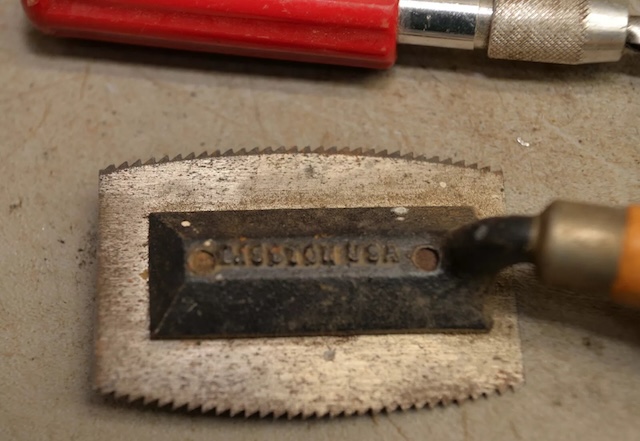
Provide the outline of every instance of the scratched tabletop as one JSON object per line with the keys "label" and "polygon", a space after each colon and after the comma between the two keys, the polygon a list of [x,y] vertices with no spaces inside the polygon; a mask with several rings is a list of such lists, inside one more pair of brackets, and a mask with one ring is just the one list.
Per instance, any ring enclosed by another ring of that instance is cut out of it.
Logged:
{"label": "scratched tabletop", "polygon": [[509,212],[535,213],[556,197],[614,204],[640,202],[640,55],[627,54],[618,64],[574,67],[536,65],[491,61],[480,53],[412,48],[402,48],[397,67],[381,72],[62,40],[43,36],[30,28],[16,0],[0,1],[0,440],[175,440],[335,439],[472,440],[634,440],[640,438],[640,314],[611,305],[599,295],[550,291],[536,284],[528,268],[519,269],[523,280],[518,286],[518,305],[526,384],[516,391],[448,407],[347,418],[287,421],[201,416],[125,406],[99,397],[91,389],[95,286],[98,170],[112,163],[222,149],[264,146],[350,146],[413,152],[483,164],[503,171]]}

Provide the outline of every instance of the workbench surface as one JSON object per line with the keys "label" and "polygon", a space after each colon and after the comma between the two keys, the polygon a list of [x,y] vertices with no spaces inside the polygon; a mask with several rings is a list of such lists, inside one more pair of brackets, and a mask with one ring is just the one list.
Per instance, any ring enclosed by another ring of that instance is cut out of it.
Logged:
{"label": "workbench surface", "polygon": [[97,171],[112,163],[222,149],[264,146],[345,146],[398,150],[474,162],[504,171],[508,211],[532,214],[556,197],[614,204],[640,202],[640,57],[627,54],[619,64],[575,67],[536,65],[493,61],[478,53],[416,48],[402,48],[397,67],[381,72],[61,40],[43,36],[30,28],[17,1],[0,0],[0,263],[0,440],[88,439],[185,440],[323,439],[484,440],[632,440],[640,438],[640,314],[612,306],[598,295],[549,291],[533,282],[530,271],[523,268],[518,300],[526,384],[516,391],[449,407],[348,418],[312,420],[265,420],[179,414],[116,404],[103,399],[90,390],[96,273]]}

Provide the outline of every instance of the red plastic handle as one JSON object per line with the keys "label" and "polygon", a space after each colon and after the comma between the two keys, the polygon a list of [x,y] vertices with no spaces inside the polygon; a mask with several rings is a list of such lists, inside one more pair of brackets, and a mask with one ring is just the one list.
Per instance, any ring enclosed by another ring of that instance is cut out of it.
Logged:
{"label": "red plastic handle", "polygon": [[395,63],[398,4],[398,0],[22,0],[23,7],[31,21],[43,32],[62,36],[94,39],[242,55],[377,68],[387,68]]}

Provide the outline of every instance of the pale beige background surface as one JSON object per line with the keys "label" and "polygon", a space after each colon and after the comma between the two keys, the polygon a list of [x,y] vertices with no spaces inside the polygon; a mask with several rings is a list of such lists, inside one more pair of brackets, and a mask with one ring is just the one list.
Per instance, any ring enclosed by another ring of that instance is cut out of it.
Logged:
{"label": "pale beige background surface", "polygon": [[627,56],[617,65],[586,67],[555,67],[490,61],[480,54],[411,49],[402,50],[398,66],[386,73],[54,40],[29,29],[16,0],[0,0],[0,397],[0,440],[225,439],[339,439],[562,440],[640,439],[640,314],[613,307],[595,295],[552,292],[540,288],[523,273],[519,307],[527,384],[519,391],[462,405],[372,417],[313,421],[268,421],[190,416],[108,404],[90,391],[92,321],[95,277],[95,236],[97,217],[97,170],[111,163],[220,148],[291,145],[373,147],[424,153],[485,164],[504,170],[508,209],[531,213],[556,196],[612,203],[640,202],[640,57]]}

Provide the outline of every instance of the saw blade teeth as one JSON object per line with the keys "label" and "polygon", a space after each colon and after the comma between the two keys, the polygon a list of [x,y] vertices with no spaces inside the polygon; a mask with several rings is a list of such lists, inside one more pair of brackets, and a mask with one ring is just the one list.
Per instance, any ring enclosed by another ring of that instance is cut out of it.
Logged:
{"label": "saw blade teeth", "polygon": [[285,416],[289,419],[299,418],[306,419],[314,417],[319,418],[327,416],[333,418],[341,416],[362,415],[368,414],[375,415],[384,412],[389,413],[400,410],[421,409],[426,407],[430,409],[439,406],[447,406],[454,403],[460,405],[469,400],[476,400],[482,397],[486,399],[491,394],[497,394],[502,395],[510,390],[514,392],[515,386],[508,384],[503,384],[489,390],[480,390],[472,388],[453,396],[436,396],[426,400],[419,401],[401,402],[393,401],[365,407],[347,409],[332,407],[320,409],[306,408],[287,408],[248,407],[245,403],[229,407],[229,404],[203,403],[199,401],[177,400],[166,398],[150,397],[138,394],[130,394],[108,388],[97,388],[98,392],[105,397],[111,397],[115,401],[130,403],[140,403],[145,406],[152,406],[160,409],[165,408],[175,411],[185,410],[187,412],[214,413],[218,416],[227,415],[232,417],[241,416],[248,418],[256,415],[262,418],[272,415],[274,420]]}
{"label": "saw blade teeth", "polygon": [[151,406],[160,407],[158,403],[158,399],[151,397],[143,397],[142,404],[145,406]]}
{"label": "saw blade teeth", "polygon": [[381,409],[380,409],[378,413],[380,413],[384,411],[385,413],[389,414],[399,409],[400,407],[397,403],[393,403],[389,405],[388,405]]}
{"label": "saw blade teeth", "polygon": [[216,407],[211,403],[207,403],[199,406],[201,414],[205,414],[213,410]]}
{"label": "saw blade teeth", "polygon": [[[390,158],[429,162],[464,168],[474,169],[478,169],[482,172],[486,172],[490,173],[494,172],[490,166],[481,167],[476,163],[466,165],[465,161],[454,161],[450,158],[442,161],[439,156],[434,156],[427,159],[425,155],[416,155],[412,152],[404,154],[399,150],[389,153],[386,149],[378,151],[374,149],[364,149],[360,147],[353,149],[347,147],[343,148],[333,147],[326,148],[322,146],[315,148],[308,146],[301,149],[295,146],[289,148],[282,146],[275,150],[270,147],[262,149],[256,147],[248,151],[244,148],[238,150],[228,149],[224,151],[217,150],[209,154],[206,151],[196,156],[194,152],[184,157],[180,154],[176,156],[172,159],[166,155],[157,161],[152,157],[147,162],[143,163],[139,160],[130,165],[126,161],[119,166],[111,165],[100,171],[100,175],[104,175],[129,168],[158,164],[177,161],[201,159],[209,158],[269,154],[312,154],[335,155],[335,154],[357,156],[367,156],[381,158],[386,157]],[[500,171],[495,171],[495,173],[500,173]]]}
{"label": "saw blade teeth", "polygon": [[133,404],[137,402],[143,403],[143,396],[138,394],[139,395],[133,394],[135,395],[129,395],[129,394],[124,397],[124,398],[128,404]]}
{"label": "saw blade teeth", "polygon": [[215,406],[213,410],[216,416],[220,416],[226,413],[229,413],[229,408],[225,406]]}
{"label": "saw blade teeth", "polygon": [[128,396],[129,395],[125,392],[115,390],[108,395],[112,395],[114,400],[119,401],[123,400],[124,398]]}
{"label": "saw blade teeth", "polygon": [[172,403],[171,410],[175,412],[184,412],[188,411],[188,405],[185,403],[180,403],[178,404]]}
{"label": "saw blade teeth", "polygon": [[160,408],[162,408],[171,405],[173,401],[171,398],[159,398],[157,401],[157,407]]}
{"label": "saw blade teeth", "polygon": [[187,412],[194,412],[203,407],[198,403],[187,403],[186,408]]}
{"label": "saw blade teeth", "polygon": [[430,410],[434,408],[436,404],[433,403],[433,400],[429,399],[420,403],[423,405],[422,408],[426,408],[426,409]]}
{"label": "saw blade teeth", "polygon": [[404,404],[397,405],[396,409],[398,408],[403,411],[405,411],[411,409],[415,407],[415,404],[411,403],[402,403]]}
{"label": "saw blade teeth", "polygon": [[117,169],[115,165],[113,164],[110,165],[105,168],[106,169],[101,170],[101,174],[107,174],[111,173]]}
{"label": "saw blade teeth", "polygon": [[235,407],[237,408],[231,407],[233,408],[229,409],[229,413],[230,417],[234,417],[242,414],[245,412],[243,407]]}
{"label": "saw blade teeth", "polygon": [[115,391],[113,388],[109,387],[102,387],[98,386],[94,388],[97,393],[104,396],[105,397],[107,397],[115,393]]}
{"label": "saw blade teeth", "polygon": [[[316,416],[316,412],[311,410],[306,410],[301,413],[301,418],[304,420],[308,419],[314,416]],[[320,416],[319,414],[318,416]]]}
{"label": "saw blade teeth", "polygon": [[421,401],[419,402],[418,402],[414,405],[415,409],[421,409],[425,408],[426,405],[427,407],[428,401]]}

